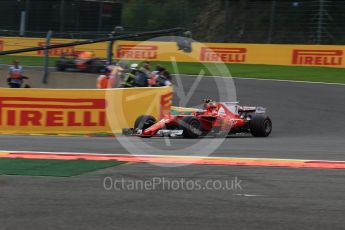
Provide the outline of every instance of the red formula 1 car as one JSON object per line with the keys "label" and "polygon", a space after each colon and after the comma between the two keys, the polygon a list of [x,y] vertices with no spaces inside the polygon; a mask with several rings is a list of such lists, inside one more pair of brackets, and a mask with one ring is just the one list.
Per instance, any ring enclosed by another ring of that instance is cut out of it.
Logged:
{"label": "red formula 1 car", "polygon": [[134,128],[124,129],[123,132],[124,135],[131,135],[149,138],[149,137],[160,136],[178,137],[179,136],[186,138],[197,138],[201,136],[225,136],[238,133],[250,133],[256,137],[265,137],[269,136],[272,130],[272,124],[271,119],[267,116],[264,108],[260,107],[255,107],[241,106],[233,102],[221,102],[217,103],[206,100],[204,105],[204,109],[197,110],[188,114],[180,113],[176,115],[170,114],[164,116],[164,118],[157,122],[155,118],[149,115],[143,115],[137,118],[134,125]]}

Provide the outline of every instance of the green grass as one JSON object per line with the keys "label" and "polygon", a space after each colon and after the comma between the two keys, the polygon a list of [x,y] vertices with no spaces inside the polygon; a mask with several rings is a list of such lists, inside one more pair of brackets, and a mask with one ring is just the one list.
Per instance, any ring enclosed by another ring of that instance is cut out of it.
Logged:
{"label": "green grass", "polygon": [[[229,76],[229,71],[233,77],[256,78],[266,79],[291,80],[321,82],[338,83],[345,83],[345,69],[341,68],[314,67],[294,66],[263,65],[245,64],[229,64],[223,65],[212,63],[195,63],[179,62],[177,64],[179,73],[185,74],[198,75],[202,70],[205,75],[222,76]],[[15,57],[16,59],[20,60],[22,65],[28,65],[41,66],[43,62],[43,57],[24,57]],[[151,62],[152,66],[159,64],[167,68],[171,73],[175,73],[173,66],[171,62]],[[14,58],[14,56],[0,56],[0,64],[10,64]],[[49,63],[50,66],[54,66],[56,58],[50,58]]]}
{"label": "green grass", "polygon": [[[44,64],[44,59],[43,57],[29,56],[16,56],[2,55],[4,56],[0,56],[0,64],[8,64],[6,65],[13,64],[11,63],[15,60],[19,60],[21,65],[26,66],[43,66]],[[54,57],[50,57],[52,58],[49,58],[49,66],[51,67],[55,66],[55,61],[59,58]]]}
{"label": "green grass", "polygon": [[[226,65],[232,77],[252,78],[267,79],[286,80],[309,81],[318,82],[341,83],[345,83],[345,69],[339,68],[316,67],[292,66],[265,65],[243,64],[226,64]],[[207,63],[209,64],[195,63],[178,63],[178,69],[180,73],[198,75],[202,69],[206,75],[225,76],[229,76],[228,72],[222,70],[219,64],[215,64]],[[167,62],[159,62],[159,64],[165,66],[172,72],[174,72],[171,63]]]}
{"label": "green grass", "polygon": [[23,159],[19,158],[15,159],[11,158],[0,158],[0,175],[14,175],[37,176],[44,176],[63,177],[67,177],[74,176],[86,173],[95,171],[101,169],[116,166],[121,164],[124,162],[112,161],[103,161],[81,160],[52,160],[30,159]]}

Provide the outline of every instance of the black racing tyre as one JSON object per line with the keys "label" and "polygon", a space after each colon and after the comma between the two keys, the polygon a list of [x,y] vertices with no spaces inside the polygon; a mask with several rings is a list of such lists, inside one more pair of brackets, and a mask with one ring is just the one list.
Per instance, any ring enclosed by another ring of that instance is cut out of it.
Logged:
{"label": "black racing tyre", "polygon": [[56,63],[56,70],[59,71],[65,71],[66,70],[66,66],[64,64],[60,63]]}
{"label": "black racing tyre", "polygon": [[272,122],[270,118],[266,115],[261,115],[255,114],[257,115],[253,115],[250,121],[249,126],[251,134],[256,137],[265,137],[269,136],[272,131]]}
{"label": "black racing tyre", "polygon": [[183,131],[183,136],[186,138],[198,138],[201,134],[202,133],[200,129],[201,129],[201,124],[199,120],[196,117],[192,116],[186,116],[188,117],[184,117],[179,123],[179,129],[182,129]]}
{"label": "black racing tyre", "polygon": [[156,123],[156,119],[153,116],[149,115],[142,115],[140,116],[139,116],[136,120],[134,124],[134,129],[141,129],[143,130],[148,128],[154,124]]}
{"label": "black racing tyre", "polygon": [[88,71],[92,73],[100,73],[103,68],[104,68],[103,63],[97,60],[93,60],[95,61],[91,61],[89,64]]}

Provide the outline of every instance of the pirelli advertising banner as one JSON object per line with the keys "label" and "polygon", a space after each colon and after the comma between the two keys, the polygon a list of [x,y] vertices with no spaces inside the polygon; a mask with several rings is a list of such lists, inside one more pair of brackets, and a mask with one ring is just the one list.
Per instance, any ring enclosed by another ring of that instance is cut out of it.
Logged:
{"label": "pirelli advertising banner", "polygon": [[[23,37],[25,38],[17,37],[0,37],[0,50],[11,50],[27,48],[41,46],[45,46],[45,38],[37,38]],[[106,57],[107,42],[99,43],[77,46],[78,47],[73,46],[61,48],[51,49],[49,51],[49,56],[57,57],[64,53],[67,54],[77,54],[78,52],[89,51],[94,51],[97,57]],[[57,39],[53,38],[51,41],[51,45],[62,44],[77,41],[79,41],[74,39]],[[42,50],[40,51],[28,52],[15,55],[24,56],[44,56],[44,51]]]}
{"label": "pirelli advertising banner", "polygon": [[175,42],[140,42],[122,41],[117,43],[116,56],[118,59],[163,61],[170,61],[174,60],[182,62],[221,62],[228,63],[251,64],[285,65],[292,66],[317,66],[345,68],[345,46],[306,45],[284,45],[262,44],[241,44],[219,43],[192,43],[193,51],[190,53],[185,53],[178,51]]}
{"label": "pirelli advertising banner", "polygon": [[121,89],[97,90],[65,90],[31,89],[10,89],[0,88],[0,133],[37,134],[81,134],[104,133],[119,133],[124,128],[133,127],[134,122],[137,117],[144,114],[148,114],[152,115],[158,119],[165,113],[170,111],[172,96],[172,87],[162,87],[160,88],[143,88]]}
{"label": "pirelli advertising banner", "polygon": [[[114,53],[117,59],[136,60],[167,61],[190,62],[215,62],[253,64],[283,65],[292,66],[319,66],[341,68],[345,68],[345,46],[325,45],[285,45],[263,44],[216,43],[202,43],[194,42],[192,45],[192,53],[186,53],[177,50],[176,42],[138,41],[117,41],[114,46]],[[106,58],[107,43],[100,43],[71,47],[53,49],[48,52],[52,56],[58,56],[65,53],[75,54],[83,51],[93,51],[97,57]],[[44,45],[44,39],[40,38],[22,38],[0,37],[0,50],[10,50]],[[51,44],[60,44],[77,40],[65,39],[52,39]],[[19,54],[29,56],[42,56],[44,52],[41,51]]]}

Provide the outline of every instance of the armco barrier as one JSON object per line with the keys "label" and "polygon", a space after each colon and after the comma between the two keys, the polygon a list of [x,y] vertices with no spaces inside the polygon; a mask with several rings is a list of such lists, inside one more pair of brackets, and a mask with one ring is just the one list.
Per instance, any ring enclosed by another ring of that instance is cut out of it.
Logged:
{"label": "armco barrier", "polygon": [[[114,47],[114,53],[117,59],[140,60],[163,61],[171,61],[173,59],[180,62],[216,62],[248,64],[263,64],[276,65],[299,66],[319,66],[345,68],[345,46],[325,45],[286,45],[264,44],[249,44],[227,43],[193,43],[193,51],[189,53],[177,51],[176,42],[159,42],[147,41],[143,42],[133,41],[117,41]],[[97,57],[106,57],[107,43],[98,43],[73,47],[54,49],[49,51],[51,56],[58,56],[62,53],[77,53],[83,51],[94,51]],[[3,50],[10,50],[44,45],[44,39],[40,38],[22,38],[2,37],[0,40]],[[70,39],[52,39],[51,44],[59,44],[74,41]],[[42,51],[19,54],[17,55],[36,56],[43,56]]]}
{"label": "armco barrier", "polygon": [[146,114],[150,114],[157,118],[163,115],[164,112],[170,111],[172,96],[172,87],[162,87],[160,88],[142,88],[120,89],[98,90],[63,90],[41,89],[0,89],[0,133],[39,134],[85,134],[108,133],[119,133],[123,128],[132,127],[135,120],[139,115]]}

